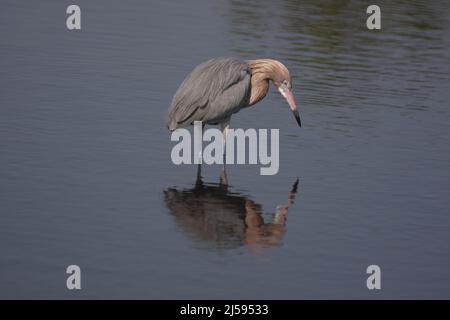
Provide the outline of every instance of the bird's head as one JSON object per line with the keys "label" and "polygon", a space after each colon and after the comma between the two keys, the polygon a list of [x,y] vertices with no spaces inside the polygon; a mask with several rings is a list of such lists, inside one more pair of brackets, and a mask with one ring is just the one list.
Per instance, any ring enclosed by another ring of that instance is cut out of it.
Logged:
{"label": "bird's head", "polygon": [[281,95],[285,98],[299,126],[301,127],[301,122],[299,114],[297,108],[294,96],[292,92],[292,78],[287,68],[280,62],[274,60],[271,77],[270,78],[275,86],[276,86]]}
{"label": "bird's head", "polygon": [[280,93],[286,100],[299,126],[301,126],[300,118],[292,91],[292,79],[288,70],[285,65],[278,61],[273,59],[257,59],[247,61],[251,69],[252,75],[252,81],[255,85],[253,89],[255,92],[250,99],[250,103],[253,104],[261,100],[267,92],[268,86],[258,86],[258,84],[271,80]]}

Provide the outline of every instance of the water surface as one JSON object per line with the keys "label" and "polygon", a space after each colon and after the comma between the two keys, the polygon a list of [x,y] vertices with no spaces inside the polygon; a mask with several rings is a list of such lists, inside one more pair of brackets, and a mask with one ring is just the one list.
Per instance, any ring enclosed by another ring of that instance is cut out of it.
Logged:
{"label": "water surface", "polygon": [[[450,298],[450,159],[449,110],[450,38],[449,7],[445,1],[378,1],[382,11],[382,31],[370,31],[365,28],[366,7],[358,1],[150,1],[76,1],[82,10],[82,31],[68,31],[65,26],[65,4],[55,0],[26,4],[3,0],[0,20],[0,298],[287,298]],[[274,88],[260,104],[232,117],[233,128],[280,128],[280,172],[274,176],[259,176],[259,166],[232,166],[228,168],[229,187],[220,184],[220,166],[204,167],[202,182],[196,180],[196,166],[174,166],[169,158],[172,145],[163,121],[172,96],[183,78],[196,64],[215,56],[234,56],[244,59],[271,57],[283,61],[291,71],[303,124],[299,130],[286,105]],[[367,291],[365,269],[372,263],[382,267],[382,291]],[[82,290],[77,292],[66,290],[66,266],[76,264],[82,268]]]}

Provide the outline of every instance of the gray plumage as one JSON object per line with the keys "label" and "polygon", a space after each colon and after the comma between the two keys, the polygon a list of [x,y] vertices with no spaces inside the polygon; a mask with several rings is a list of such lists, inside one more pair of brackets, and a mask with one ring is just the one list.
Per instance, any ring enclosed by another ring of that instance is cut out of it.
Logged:
{"label": "gray plumage", "polygon": [[191,125],[195,121],[201,121],[208,124],[216,124],[227,119],[234,113],[248,105],[250,89],[250,69],[247,63],[238,60],[233,58],[216,58],[205,62],[196,67],[186,78],[181,84],[173,98],[168,114],[166,124],[169,130],[173,130]]}

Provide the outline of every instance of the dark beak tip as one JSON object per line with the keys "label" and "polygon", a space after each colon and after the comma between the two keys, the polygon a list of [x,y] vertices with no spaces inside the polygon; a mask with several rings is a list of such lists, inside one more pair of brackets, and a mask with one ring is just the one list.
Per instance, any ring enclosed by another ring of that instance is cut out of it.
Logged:
{"label": "dark beak tip", "polygon": [[298,123],[298,126],[301,127],[301,122],[299,114],[297,110],[293,111],[293,113],[297,123]]}

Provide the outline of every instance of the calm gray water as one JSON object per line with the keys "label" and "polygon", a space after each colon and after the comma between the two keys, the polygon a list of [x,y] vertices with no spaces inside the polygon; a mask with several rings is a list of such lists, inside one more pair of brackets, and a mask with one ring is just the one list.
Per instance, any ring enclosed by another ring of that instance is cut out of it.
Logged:
{"label": "calm gray water", "polygon": [[[343,298],[450,298],[450,86],[450,13],[447,1],[377,1],[382,11],[382,31],[368,31],[365,25],[367,4],[356,1],[150,1],[75,1],[82,9],[82,31],[68,31],[65,25],[67,1],[22,2],[3,0],[0,13],[0,298],[252,298],[256,299]],[[203,185],[195,185],[196,166],[174,166],[169,158],[173,144],[163,122],[172,97],[183,78],[197,64],[215,56],[234,56],[244,59],[271,57],[285,62],[294,78],[294,89],[304,126],[299,130],[282,97],[273,89],[259,105],[233,116],[233,128],[280,128],[280,172],[274,176],[259,176],[259,165],[228,167],[229,188],[219,185],[220,166],[203,167]],[[366,267],[374,263],[382,267],[382,290],[370,292],[366,287]],[[78,264],[82,271],[82,291],[66,290],[66,266]]]}

